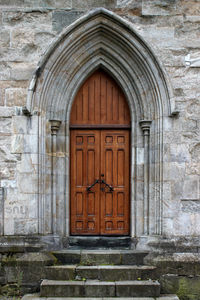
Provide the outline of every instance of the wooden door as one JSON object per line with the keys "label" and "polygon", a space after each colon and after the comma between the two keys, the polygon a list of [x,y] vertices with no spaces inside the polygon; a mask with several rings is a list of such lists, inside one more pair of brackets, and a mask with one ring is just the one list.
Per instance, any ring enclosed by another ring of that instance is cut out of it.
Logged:
{"label": "wooden door", "polygon": [[[125,235],[129,234],[129,131],[125,130],[72,130],[71,133],[71,234],[82,235]],[[88,188],[96,182],[89,191]]]}
{"label": "wooden door", "polygon": [[[129,108],[124,93],[114,79],[104,71],[100,69],[94,72],[83,84],[77,94],[72,107],[70,123],[71,135],[71,152],[70,161],[71,168],[70,181],[71,193],[70,197],[71,217],[71,234],[76,235],[129,235],[129,142],[130,117]],[[87,189],[96,181],[98,181],[91,189]],[[113,187],[113,191],[109,187],[109,185]]]}

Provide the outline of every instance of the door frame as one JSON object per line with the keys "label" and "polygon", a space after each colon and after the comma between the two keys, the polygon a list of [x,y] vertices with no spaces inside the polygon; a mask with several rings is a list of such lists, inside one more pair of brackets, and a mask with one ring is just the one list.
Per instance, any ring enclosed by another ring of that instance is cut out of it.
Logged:
{"label": "door frame", "polygon": [[[90,125],[88,126],[75,126],[71,125],[70,127],[69,136],[69,142],[70,140],[69,147],[69,173],[71,177],[71,133],[74,129],[83,130],[124,130],[124,129],[128,131],[129,133],[129,150],[128,148],[129,154],[129,217],[128,215],[129,221],[129,234],[125,235],[116,235],[112,234],[106,235],[102,234],[96,235],[92,235],[88,234],[80,235],[71,234],[71,184],[69,184],[69,226],[69,236],[91,236],[89,237],[96,236],[105,236],[120,237],[118,236],[123,237],[132,236],[131,233],[131,221],[132,223],[131,214],[132,207],[131,204],[131,155],[131,126],[128,126],[118,125],[113,128],[113,126],[111,125],[94,126],[92,129]],[[99,222],[101,225],[101,218]],[[100,216],[101,214],[101,209],[100,211]],[[100,162],[100,166],[101,168],[101,164]],[[70,178],[69,181],[71,183]],[[100,148],[101,150],[101,145]]]}

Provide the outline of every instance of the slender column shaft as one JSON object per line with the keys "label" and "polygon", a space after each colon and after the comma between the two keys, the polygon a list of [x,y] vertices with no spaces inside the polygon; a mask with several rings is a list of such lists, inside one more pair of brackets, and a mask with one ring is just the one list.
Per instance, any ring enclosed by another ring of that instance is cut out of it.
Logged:
{"label": "slender column shaft", "polygon": [[57,222],[57,214],[56,195],[56,164],[57,160],[56,156],[57,150],[57,133],[59,129],[61,122],[62,121],[56,120],[50,120],[51,126],[51,150],[52,154],[51,159],[51,212],[52,216],[51,229],[53,234],[56,234],[57,230],[56,226]]}
{"label": "slender column shaft", "polygon": [[139,122],[143,131],[144,139],[144,176],[143,203],[143,220],[144,218],[143,227],[143,231],[144,235],[148,235],[149,233],[149,175],[150,171],[149,158],[149,143],[150,129],[151,121],[147,120],[143,120]]}

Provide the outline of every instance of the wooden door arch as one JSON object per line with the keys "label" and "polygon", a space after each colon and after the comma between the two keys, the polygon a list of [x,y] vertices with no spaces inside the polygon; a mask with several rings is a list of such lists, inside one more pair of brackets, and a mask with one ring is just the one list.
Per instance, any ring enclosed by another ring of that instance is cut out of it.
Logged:
{"label": "wooden door arch", "polygon": [[129,132],[131,120],[128,105],[121,89],[112,77],[102,70],[96,70],[83,84],[77,94],[72,107],[70,125],[71,132],[70,177],[71,188],[70,199],[70,210],[71,214],[70,225],[72,235],[129,235],[130,203],[129,197],[130,193],[129,173],[130,165]]}

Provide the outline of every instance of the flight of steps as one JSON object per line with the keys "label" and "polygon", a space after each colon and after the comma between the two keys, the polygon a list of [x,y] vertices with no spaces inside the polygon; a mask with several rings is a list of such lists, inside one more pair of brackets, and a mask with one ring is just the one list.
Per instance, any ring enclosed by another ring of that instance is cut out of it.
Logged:
{"label": "flight of steps", "polygon": [[45,278],[41,283],[39,295],[25,295],[22,300],[37,300],[46,299],[57,300],[81,298],[90,299],[96,298],[103,299],[114,298],[120,299],[125,298],[149,300],[153,299],[172,300],[179,300],[175,295],[160,295],[160,285],[156,278],[156,268],[152,266],[145,266],[143,261],[147,253],[139,251],[127,250],[65,250],[52,253],[57,257],[58,265],[45,267]]}

